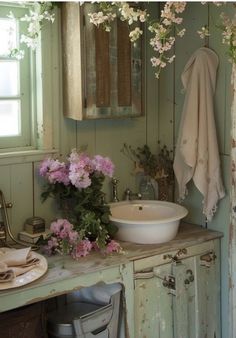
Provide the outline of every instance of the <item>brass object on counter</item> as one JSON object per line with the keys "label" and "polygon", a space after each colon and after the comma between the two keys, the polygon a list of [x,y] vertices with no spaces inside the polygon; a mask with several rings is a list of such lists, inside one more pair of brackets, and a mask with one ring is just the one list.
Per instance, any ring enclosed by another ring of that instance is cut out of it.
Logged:
{"label": "brass object on counter", "polygon": [[[18,240],[15,238],[11,230],[9,219],[7,211],[7,204],[5,200],[3,192],[0,189],[0,209],[2,213],[2,221],[0,227],[0,245],[3,246],[10,247],[14,247],[14,245],[19,245],[24,247],[28,247],[29,246],[28,244]],[[36,250],[40,248],[36,245],[32,245],[31,248],[32,250]],[[13,243],[13,244],[8,243],[7,238],[9,236]]]}
{"label": "brass object on counter", "polygon": [[24,230],[29,233],[32,234],[40,233],[45,232],[45,221],[44,219],[40,217],[34,216],[29,218],[25,221]]}

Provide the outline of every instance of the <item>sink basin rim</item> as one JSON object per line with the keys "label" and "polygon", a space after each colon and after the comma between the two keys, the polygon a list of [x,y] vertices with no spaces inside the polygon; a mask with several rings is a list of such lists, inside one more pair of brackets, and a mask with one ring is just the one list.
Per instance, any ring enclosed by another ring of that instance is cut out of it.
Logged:
{"label": "sink basin rim", "polygon": [[164,217],[159,219],[147,220],[133,220],[122,218],[114,217],[110,214],[110,220],[114,222],[120,222],[128,224],[133,224],[137,226],[139,225],[148,224],[160,224],[164,222],[170,222],[182,219],[183,218],[188,214],[188,212],[186,208],[178,204],[171,202],[155,200],[134,200],[130,201],[126,201],[110,203],[111,214],[112,212],[112,208],[116,208],[116,207],[133,205],[133,206],[137,205],[137,207],[141,207],[147,205],[154,205],[172,208],[178,212],[175,216]]}

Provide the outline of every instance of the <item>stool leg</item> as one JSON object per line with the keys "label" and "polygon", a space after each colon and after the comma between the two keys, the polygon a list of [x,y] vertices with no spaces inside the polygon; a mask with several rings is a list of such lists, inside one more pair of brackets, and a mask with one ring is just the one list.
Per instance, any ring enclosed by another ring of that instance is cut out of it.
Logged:
{"label": "stool leg", "polygon": [[107,327],[109,332],[109,338],[117,338],[118,334],[119,317],[120,313],[120,301],[121,293],[119,292],[113,295],[112,295],[111,299],[113,310],[112,317]]}
{"label": "stool leg", "polygon": [[73,319],[73,324],[76,335],[76,337],[82,338],[86,338],[86,337],[83,331],[82,326],[82,322],[80,318],[76,318],[78,319]]}

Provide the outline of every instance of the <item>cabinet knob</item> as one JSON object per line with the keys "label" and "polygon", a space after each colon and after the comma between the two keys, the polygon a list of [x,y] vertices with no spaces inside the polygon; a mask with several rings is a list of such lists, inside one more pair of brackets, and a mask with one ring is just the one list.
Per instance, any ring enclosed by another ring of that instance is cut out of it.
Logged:
{"label": "cabinet knob", "polygon": [[214,263],[217,257],[214,251],[211,251],[205,254],[200,256],[200,264],[207,267],[210,267],[212,263]]}
{"label": "cabinet knob", "polygon": [[187,269],[186,272],[187,277],[184,281],[184,284],[187,285],[188,285],[194,281],[194,275],[192,270],[191,269]]}
{"label": "cabinet knob", "polygon": [[185,248],[181,249],[179,249],[176,253],[175,255],[169,254],[167,254],[163,255],[163,259],[166,260],[166,259],[170,259],[172,262],[173,263],[178,264],[176,263],[181,263],[180,257],[183,256],[185,256],[187,253],[187,249]]}

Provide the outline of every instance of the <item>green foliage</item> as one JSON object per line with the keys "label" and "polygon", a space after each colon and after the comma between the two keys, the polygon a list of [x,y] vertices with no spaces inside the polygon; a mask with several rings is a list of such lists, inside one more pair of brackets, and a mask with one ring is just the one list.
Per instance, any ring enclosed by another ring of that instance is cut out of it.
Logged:
{"label": "green foliage", "polygon": [[123,147],[121,150],[122,153],[134,162],[138,167],[143,169],[144,173],[149,176],[155,178],[158,167],[158,160],[157,156],[151,153],[149,146],[145,144],[145,145],[141,147],[137,147],[137,149],[136,150],[131,147],[131,146],[124,143]]}
{"label": "green foliage", "polygon": [[102,188],[105,177],[103,174],[97,174],[96,172],[91,175],[92,183],[88,188],[78,189],[70,183],[67,187],[62,183],[53,183],[55,184],[46,183],[45,190],[41,195],[43,202],[49,197],[55,198],[59,204],[63,217],[67,219],[73,224],[75,229],[79,232],[81,237],[87,238],[92,241],[97,241],[99,247],[105,247],[106,243],[113,237],[117,230],[115,226],[110,223],[109,215],[110,215],[110,206],[104,203],[104,193],[102,192]]}

